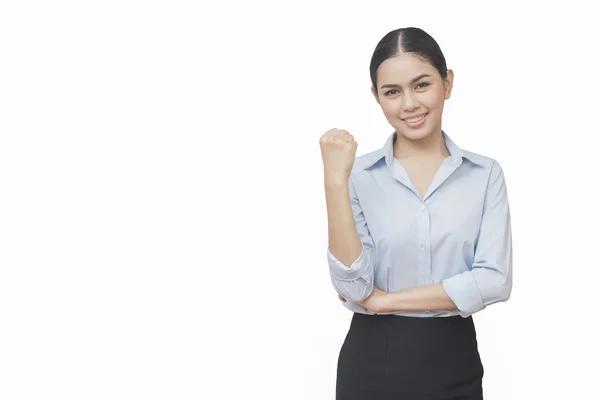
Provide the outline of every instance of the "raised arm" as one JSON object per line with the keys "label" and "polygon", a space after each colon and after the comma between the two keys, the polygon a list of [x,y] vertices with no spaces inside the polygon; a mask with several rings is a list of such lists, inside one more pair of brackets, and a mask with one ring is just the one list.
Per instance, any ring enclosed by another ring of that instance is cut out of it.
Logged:
{"label": "raised arm", "polygon": [[369,296],[373,288],[373,268],[371,256],[373,245],[350,175],[355,157],[357,145],[352,135],[342,130],[334,129],[326,132],[321,138],[320,142],[324,165],[324,175],[328,223],[328,234],[329,240],[327,255],[332,283],[339,294],[348,300],[358,302]]}
{"label": "raised arm", "polygon": [[328,216],[329,247],[327,251],[327,255],[332,283],[338,293],[348,300],[359,302],[368,297],[373,289],[373,271],[374,245],[351,180],[350,178],[345,185],[333,184],[326,184],[326,193]]}

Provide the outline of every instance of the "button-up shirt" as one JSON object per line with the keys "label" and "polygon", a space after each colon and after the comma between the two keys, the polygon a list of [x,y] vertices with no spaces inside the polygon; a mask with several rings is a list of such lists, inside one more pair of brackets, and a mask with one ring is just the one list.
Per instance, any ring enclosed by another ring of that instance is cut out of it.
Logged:
{"label": "button-up shirt", "polygon": [[489,305],[508,300],[512,287],[512,245],[510,212],[503,169],[495,159],[460,149],[443,130],[442,135],[450,155],[442,162],[425,196],[419,194],[403,166],[393,155],[395,131],[381,149],[356,157],[349,179],[349,191],[355,223],[362,246],[361,255],[349,266],[344,265],[327,249],[330,276],[334,289],[348,301],[341,303],[353,312],[375,314],[358,303],[371,295],[374,285],[385,292],[393,292],[412,287],[440,283],[451,300],[455,303],[457,310],[394,311],[385,314],[425,317],[460,315],[465,318]]}

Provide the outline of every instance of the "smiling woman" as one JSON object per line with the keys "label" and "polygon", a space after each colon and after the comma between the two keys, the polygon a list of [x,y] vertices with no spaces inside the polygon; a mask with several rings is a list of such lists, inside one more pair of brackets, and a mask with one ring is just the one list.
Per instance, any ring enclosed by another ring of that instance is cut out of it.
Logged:
{"label": "smiling woman", "polygon": [[[422,30],[407,28],[402,33],[396,32],[383,38],[375,50],[371,62],[370,70],[373,94],[388,121],[396,130],[402,136],[412,140],[416,140],[428,137],[434,131],[441,131],[441,120],[445,100],[450,99],[454,75],[453,71],[447,69],[445,58],[436,42]],[[402,35],[401,49],[394,41],[399,39]]]}
{"label": "smiling woman", "polygon": [[483,366],[480,358],[472,315],[495,303],[508,300],[512,287],[512,245],[510,215],[503,171],[497,160],[459,148],[442,128],[442,113],[453,87],[454,72],[447,68],[445,59],[436,41],[423,30],[411,27],[390,31],[377,45],[371,60],[372,93],[394,131],[381,149],[356,157],[357,141],[346,130],[330,129],[319,138],[324,168],[329,240],[327,255],[332,283],[345,307],[354,312],[349,330],[340,351],[337,369],[336,399],[411,399],[482,399]]}

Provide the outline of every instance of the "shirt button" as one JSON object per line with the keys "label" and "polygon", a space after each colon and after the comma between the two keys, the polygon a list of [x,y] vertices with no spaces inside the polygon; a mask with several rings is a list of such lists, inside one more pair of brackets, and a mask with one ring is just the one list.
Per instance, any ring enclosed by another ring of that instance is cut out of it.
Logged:
{"label": "shirt button", "polygon": [[425,205],[421,205],[420,210],[423,211],[426,209]]}
{"label": "shirt button", "polygon": [[425,251],[427,249],[427,245],[422,245],[421,247],[421,251]]}

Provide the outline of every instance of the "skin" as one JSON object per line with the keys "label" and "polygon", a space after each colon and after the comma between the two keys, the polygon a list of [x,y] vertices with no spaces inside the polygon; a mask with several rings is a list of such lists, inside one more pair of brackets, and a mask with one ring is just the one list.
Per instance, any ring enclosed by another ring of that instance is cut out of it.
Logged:
{"label": "skin", "polygon": [[331,250],[344,265],[350,265],[361,253],[362,245],[356,229],[349,192],[348,181],[358,145],[353,136],[344,130],[339,130],[334,128],[327,131],[320,139],[320,144],[324,166],[325,195],[327,208],[329,246]]}
{"label": "skin", "polygon": [[[444,147],[441,134],[442,116],[445,101],[450,98],[453,85],[454,74],[452,70],[448,70],[446,80],[443,80],[437,70],[429,63],[410,53],[404,53],[384,61],[379,67],[377,73],[377,91],[372,86],[371,91],[389,123],[393,126],[398,134],[398,139],[394,151],[394,156],[400,158],[423,157],[427,158],[438,153]],[[410,128],[402,119],[423,113],[428,113],[425,124],[418,129]],[[422,75],[429,75],[414,82],[410,81]]]}
{"label": "skin", "polygon": [[[371,90],[373,95],[391,126],[395,128],[397,135],[397,140],[394,147],[394,157],[402,163],[418,192],[424,195],[440,165],[449,154],[444,142],[441,129],[444,104],[450,97],[453,85],[454,74],[452,70],[448,70],[446,79],[442,79],[438,71],[429,63],[410,53],[402,53],[383,62],[379,67],[377,73],[377,91],[373,86]],[[405,289],[397,292],[385,292],[375,287],[370,295],[360,304],[375,313],[399,311],[456,310],[456,306],[446,293],[441,283]],[[423,126],[416,128],[409,127],[403,119],[427,113]],[[340,300],[346,301],[340,294]]]}

